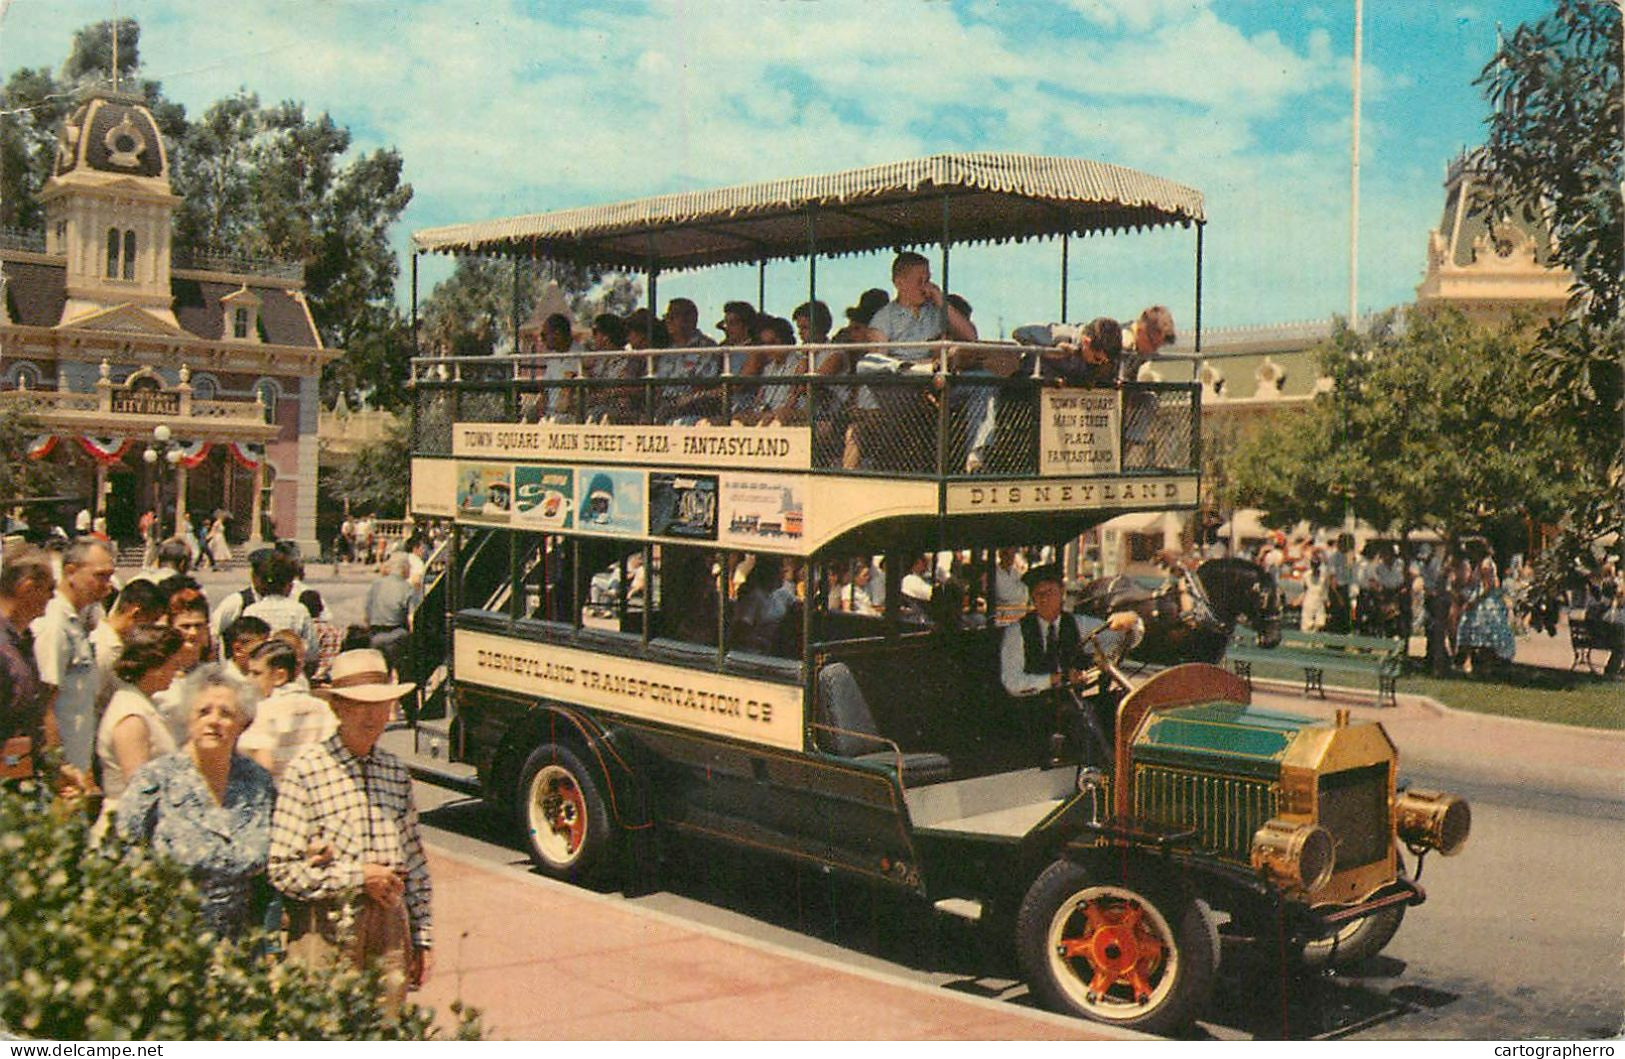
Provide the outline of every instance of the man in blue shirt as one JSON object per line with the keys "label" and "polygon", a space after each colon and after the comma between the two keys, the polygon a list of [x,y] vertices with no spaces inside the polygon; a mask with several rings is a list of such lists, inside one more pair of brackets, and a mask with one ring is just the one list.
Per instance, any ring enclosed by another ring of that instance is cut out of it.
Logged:
{"label": "man in blue shirt", "polygon": [[[876,311],[869,324],[869,341],[892,343],[917,341],[928,342],[949,338],[973,343],[978,337],[977,329],[957,306],[948,303],[940,287],[932,282],[929,261],[918,253],[904,251],[894,259],[891,274],[896,293],[894,299]],[[864,466],[874,466],[877,445],[900,446],[906,438],[882,439],[876,427],[909,433],[924,433],[916,403],[919,391],[865,386],[858,394],[858,408],[871,422],[866,433],[871,440],[862,459]],[[991,437],[994,413],[991,389],[968,387],[955,391],[955,402],[966,408],[969,442],[964,468],[970,473],[982,467],[985,446]],[[901,374],[931,370],[934,353],[929,348],[891,349],[866,355],[858,361],[857,372]],[[896,469],[919,470],[915,465]]]}

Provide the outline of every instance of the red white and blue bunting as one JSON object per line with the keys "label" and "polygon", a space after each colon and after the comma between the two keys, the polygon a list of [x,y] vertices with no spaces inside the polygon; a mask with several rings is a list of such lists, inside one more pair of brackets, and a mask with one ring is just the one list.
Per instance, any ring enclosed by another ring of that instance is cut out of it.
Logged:
{"label": "red white and blue bunting", "polygon": [[114,437],[83,436],[77,439],[84,451],[99,463],[106,465],[117,464],[134,444],[134,439]]}
{"label": "red white and blue bunting", "polygon": [[212,447],[210,442],[203,441],[177,442],[176,447],[180,453],[179,464],[188,469],[195,468],[205,461]]}
{"label": "red white and blue bunting", "polygon": [[265,454],[263,445],[255,443],[232,442],[229,447],[229,451],[234,461],[246,470],[254,470],[264,462]]}
{"label": "red white and blue bunting", "polygon": [[59,439],[56,435],[43,434],[33,438],[29,443],[27,449],[27,458],[34,460],[43,459],[53,451],[58,443]]}

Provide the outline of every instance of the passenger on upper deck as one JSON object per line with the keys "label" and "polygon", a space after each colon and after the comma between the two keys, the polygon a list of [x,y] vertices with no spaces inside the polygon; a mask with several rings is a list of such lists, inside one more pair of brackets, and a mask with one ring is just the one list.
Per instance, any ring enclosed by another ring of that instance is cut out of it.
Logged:
{"label": "passenger on upper deck", "polygon": [[1094,388],[1112,388],[1118,384],[1123,347],[1122,329],[1116,320],[1102,316],[1082,325],[1058,323],[1025,325],[1015,329],[1011,335],[1019,344],[1046,347],[1039,354],[1038,368],[1042,378],[1056,380],[1066,385]]}
{"label": "passenger on upper deck", "polygon": [[1165,306],[1156,305],[1146,308],[1135,321],[1122,326],[1124,353],[1119,363],[1119,380],[1123,382],[1137,382],[1142,366],[1157,356],[1162,347],[1173,344],[1176,339],[1175,324],[1170,312]]}
{"label": "passenger on upper deck", "polygon": [[[721,390],[716,387],[702,387],[691,381],[686,384],[661,388],[656,414],[656,422],[690,426],[721,413]],[[694,302],[686,298],[674,298],[668,304],[664,319],[671,341],[671,349],[701,349],[716,347],[715,341],[697,330],[698,311]],[[718,377],[721,369],[721,356],[713,353],[689,352],[658,357],[655,374],[659,377],[677,380],[694,380]]]}
{"label": "passenger on upper deck", "polygon": [[722,317],[715,326],[725,334],[721,346],[730,348],[727,355],[728,374],[741,375],[749,356],[748,352],[738,349],[754,344],[758,311],[748,302],[735,300],[725,303]]}
{"label": "passenger on upper deck", "polygon": [[[893,260],[892,278],[896,293],[893,300],[875,312],[869,324],[868,341],[883,342],[935,341],[948,337],[974,343],[978,338],[977,330],[960,308],[947,302],[941,288],[932,282],[929,262],[922,255],[905,250]],[[858,405],[862,412],[879,414],[863,417],[880,423],[866,423],[866,433],[876,437],[878,428],[901,428],[912,433],[912,419],[917,419],[917,392],[865,387],[859,394]],[[993,427],[992,390],[976,387],[956,389],[954,401],[966,408],[969,443],[964,463],[968,472],[980,468]],[[934,353],[924,347],[916,349],[894,349],[866,354],[857,364],[858,373],[898,373],[931,369]],[[860,450],[874,450],[859,439]],[[873,462],[866,455],[862,461],[867,465]]]}
{"label": "passenger on upper deck", "polygon": [[1138,644],[1144,633],[1144,624],[1134,611],[1116,611],[1104,623],[1090,616],[1062,612],[1063,582],[1059,566],[1047,565],[1030,569],[1024,579],[1030,588],[1033,610],[1019,621],[1005,629],[1001,646],[1001,683],[1011,696],[1033,696],[1064,684],[1083,681],[1092,662],[1083,642],[1104,624],[1109,628],[1096,640],[1102,650],[1113,652],[1126,641],[1125,651]]}
{"label": "passenger on upper deck", "polygon": [[[832,340],[829,336],[832,318],[829,308],[824,302],[815,300],[798,306],[791,316],[800,342],[804,345],[830,344]],[[846,352],[838,350],[824,350],[814,355],[811,371],[821,375],[838,374],[851,370]]]}
{"label": "passenger on upper deck", "polygon": [[[578,418],[579,394],[567,387],[555,387],[540,395],[526,418],[533,422],[544,417],[551,422],[562,423],[575,422]],[[545,319],[542,326],[541,335],[545,351],[554,355],[580,351],[580,345],[575,342],[570,318],[556,312]],[[552,383],[580,377],[582,369],[581,357],[560,357],[547,358],[533,377]]]}
{"label": "passenger on upper deck", "polygon": [[[799,424],[805,422],[805,385],[780,384],[759,387],[740,396],[734,420],[748,424]],[[751,354],[742,372],[743,376],[772,377],[804,374],[804,355],[782,348],[775,351],[762,350]],[[790,322],[778,317],[763,315],[757,318],[756,337],[759,345],[784,347],[795,345]]]}
{"label": "passenger on upper deck", "polygon": [[[597,387],[588,391],[586,401],[588,422],[623,422],[629,420],[628,393],[625,388],[611,387]],[[624,350],[627,344],[627,329],[625,321],[615,314],[603,313],[594,318],[592,330],[592,349],[597,352]],[[623,379],[633,377],[633,358],[625,356],[584,358],[585,376],[594,379]]]}

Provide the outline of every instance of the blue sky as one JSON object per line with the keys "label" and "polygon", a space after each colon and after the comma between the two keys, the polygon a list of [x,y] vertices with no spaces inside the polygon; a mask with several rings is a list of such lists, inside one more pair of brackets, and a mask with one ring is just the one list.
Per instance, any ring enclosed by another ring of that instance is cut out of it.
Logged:
{"label": "blue sky", "polygon": [[[1353,0],[1286,3],[1257,0],[660,0],[590,4],[549,0],[170,0],[0,0],[0,72],[62,62],[74,28],[118,13],[141,21],[143,70],[193,113],[239,88],[325,110],[354,131],[358,148],[399,147],[416,194],[395,239],[404,250],[411,229],[681,190],[847,168],[945,151],[998,150],[1081,156],[1139,168],[1202,189],[1207,205],[1204,324],[1224,327],[1318,318],[1347,310],[1350,99]],[[1361,311],[1409,301],[1423,270],[1427,233],[1439,220],[1445,164],[1462,148],[1480,143],[1486,107],[1472,81],[1494,50],[1496,27],[1538,18],[1550,5],[1536,0],[1369,0],[1365,3],[1359,297]],[[1186,327],[1193,302],[1193,237],[1181,231],[1072,241],[1071,315],[1131,315],[1150,302],[1166,302]],[[974,302],[984,335],[1057,314],[1060,245],[1048,243],[955,251],[951,284]],[[690,295],[709,313],[727,297],[755,297],[754,269],[714,269],[662,276],[660,296]],[[820,264],[819,292],[838,311],[868,286],[885,286],[886,260],[878,255]],[[804,265],[769,267],[767,308],[785,315],[807,292]],[[433,261],[423,271],[430,280],[446,270]]]}

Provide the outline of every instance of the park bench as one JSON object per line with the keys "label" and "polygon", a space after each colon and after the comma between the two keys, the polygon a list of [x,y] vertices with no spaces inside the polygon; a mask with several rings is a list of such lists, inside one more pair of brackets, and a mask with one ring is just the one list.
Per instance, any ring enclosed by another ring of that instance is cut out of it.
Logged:
{"label": "park bench", "polygon": [[1403,662],[1406,647],[1404,639],[1283,629],[1279,646],[1268,649],[1259,647],[1251,629],[1238,628],[1226,655],[1233,671],[1251,686],[1254,667],[1261,664],[1302,669],[1305,695],[1314,693],[1325,699],[1324,680],[1327,671],[1375,678],[1378,705],[1397,705],[1396,684]]}

